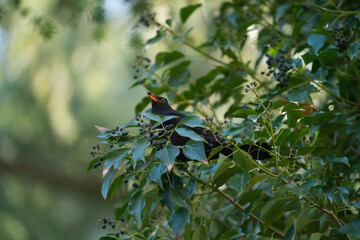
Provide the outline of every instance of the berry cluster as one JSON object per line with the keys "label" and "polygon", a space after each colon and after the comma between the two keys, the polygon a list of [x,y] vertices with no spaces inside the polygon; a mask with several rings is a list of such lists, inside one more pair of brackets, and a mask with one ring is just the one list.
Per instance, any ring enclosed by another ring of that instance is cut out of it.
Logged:
{"label": "berry cluster", "polygon": [[139,21],[142,24],[146,27],[150,27],[151,25],[155,25],[159,27],[162,26],[157,22],[156,22],[155,18],[155,14],[147,13],[142,15],[141,14]]}
{"label": "berry cluster", "polygon": [[[92,146],[93,151],[90,152],[91,156],[94,157],[98,154],[101,155],[99,154],[103,154],[100,151],[100,146],[98,145],[94,146],[96,145]],[[94,163],[93,165],[93,169],[94,167],[95,169],[99,167],[104,160],[102,156],[100,156],[99,159],[99,161]],[[110,145],[112,145],[111,143]]]}
{"label": "berry cluster", "polygon": [[114,222],[106,218],[103,218],[101,222],[103,223],[102,228],[102,229],[106,229],[108,224],[110,227],[111,225],[111,228],[115,229],[116,227],[116,222]]}
{"label": "berry cluster", "polygon": [[257,83],[254,81],[249,83],[251,84],[250,85],[248,84],[247,83],[246,87],[244,91],[247,93],[249,92],[249,90],[254,88],[257,87]]}
{"label": "berry cluster", "polygon": [[[134,178],[134,182],[132,183],[132,187],[134,188],[138,188],[139,186],[140,185],[136,182],[135,181],[139,179],[139,176],[137,174],[138,172],[131,171],[129,168],[130,167],[126,167],[125,169],[126,171],[125,175],[128,177],[124,179],[123,182],[125,184],[129,183],[129,179]],[[142,172],[143,170],[141,167],[139,171]]]}
{"label": "berry cluster", "polygon": [[[141,55],[137,55],[135,62],[132,66],[135,72],[133,76],[134,79],[139,81],[138,82],[139,84],[143,84],[145,82],[146,78],[147,77],[143,77],[143,76],[148,70],[151,64],[151,60],[148,58]],[[151,81],[156,82],[156,78]]]}
{"label": "berry cluster", "polygon": [[[109,225],[112,229],[115,229],[116,227],[116,223],[117,221],[115,220],[113,221],[107,218],[103,218],[103,219],[99,221],[102,223],[102,229],[106,229]],[[118,232],[114,233],[114,235],[118,238],[121,236],[119,235],[124,235],[125,233],[125,231],[121,230]],[[125,223],[125,219],[121,217],[119,219],[121,225]]]}
{"label": "berry cluster", "polygon": [[121,128],[117,126],[116,128],[112,129],[112,132],[110,133],[115,134],[117,135],[117,138],[125,137],[129,135],[129,132],[125,129]]}
{"label": "berry cluster", "polygon": [[352,40],[353,32],[354,34],[354,29],[349,29],[349,25],[346,23],[344,26],[340,27],[335,27],[332,36],[334,39],[336,43],[336,47],[339,52],[342,52],[348,49]]}
{"label": "berry cluster", "polygon": [[290,157],[293,158],[294,158],[297,152],[298,148],[296,145],[291,151],[291,153]]}
{"label": "berry cluster", "polygon": [[170,135],[174,127],[173,123],[169,125],[165,125],[165,127],[158,132],[156,133],[151,132],[150,135],[150,144],[158,151],[164,148],[167,144],[166,136],[170,136]]}
{"label": "berry cluster", "polygon": [[150,123],[146,123],[144,119],[144,115],[140,113],[138,113],[135,120],[139,123],[136,125],[140,126],[140,127],[139,131],[140,135],[144,135],[148,133],[149,132],[154,129],[152,126],[153,125],[149,122]]}
{"label": "berry cluster", "polygon": [[272,74],[274,78],[279,82],[279,86],[282,87],[287,87],[290,77],[289,71],[293,68],[291,59],[287,58],[288,51],[286,50],[280,49],[277,54],[273,57],[268,54],[265,54],[266,57],[268,57],[266,63],[268,67],[268,72],[263,71],[261,74],[266,74],[266,76],[271,76]]}

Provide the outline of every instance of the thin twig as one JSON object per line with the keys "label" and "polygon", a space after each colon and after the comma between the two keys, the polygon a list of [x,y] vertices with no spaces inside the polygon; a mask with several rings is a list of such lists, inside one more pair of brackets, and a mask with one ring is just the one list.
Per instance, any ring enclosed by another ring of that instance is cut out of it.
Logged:
{"label": "thin twig", "polygon": [[[201,184],[210,186],[212,188],[218,193],[226,199],[243,212],[245,212],[245,208],[239,204],[232,198],[224,192],[218,188],[211,184],[208,184],[194,175],[187,169],[183,170],[191,177]],[[280,231],[270,226],[268,226],[267,229],[273,232],[277,235],[283,238],[286,235]],[[249,215],[250,218],[259,223],[261,224],[259,225],[264,225],[264,221],[263,221],[253,214],[251,212]]]}

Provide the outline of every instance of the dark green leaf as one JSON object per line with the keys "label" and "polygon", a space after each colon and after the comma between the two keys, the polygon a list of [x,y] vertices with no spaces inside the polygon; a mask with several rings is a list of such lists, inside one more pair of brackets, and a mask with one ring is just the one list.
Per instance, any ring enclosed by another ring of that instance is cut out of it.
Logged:
{"label": "dark green leaf", "polygon": [[147,44],[153,44],[157,42],[166,36],[166,32],[165,31],[161,31],[157,33],[155,37],[152,38],[147,41]]}
{"label": "dark green leaf", "polygon": [[194,5],[190,5],[185,7],[180,10],[180,16],[183,23],[185,23],[192,13],[198,8],[202,6],[202,4],[196,4]]}
{"label": "dark green leaf", "polygon": [[238,191],[238,194],[240,194],[244,191],[245,187],[250,181],[250,174],[246,171],[241,171],[236,175],[232,177],[227,180],[227,186]]}
{"label": "dark green leaf", "polygon": [[197,116],[195,115],[189,115],[184,118],[178,123],[178,126],[185,125],[189,127],[205,127],[204,121]]}
{"label": "dark green leaf", "polygon": [[149,138],[141,138],[135,143],[132,149],[132,160],[135,167],[136,165],[136,161],[141,160],[141,161],[145,161],[145,157],[144,155],[147,148],[149,144]]}
{"label": "dark green leaf", "polygon": [[323,7],[327,5],[328,5],[328,1],[326,0],[312,0],[312,3],[317,6],[319,7]]}
{"label": "dark green leaf", "polygon": [[176,128],[175,132],[176,131],[180,136],[187,137],[195,141],[201,141],[206,142],[206,140],[202,138],[202,137],[192,130],[188,128],[183,127],[179,127],[180,128]]}
{"label": "dark green leaf", "polygon": [[344,164],[350,167],[348,159],[345,155],[344,157],[328,158],[325,160],[329,163],[339,163]]}
{"label": "dark green leaf", "polygon": [[146,203],[145,199],[141,191],[136,191],[132,196],[130,200],[129,207],[130,213],[135,219],[138,225],[138,227],[140,227],[142,222],[141,215]]}
{"label": "dark green leaf", "polygon": [[292,240],[293,237],[295,233],[295,228],[293,223],[286,233],[283,239],[284,240]]}
{"label": "dark green leaf", "polygon": [[107,196],[111,181],[114,174],[113,168],[111,168],[102,185],[102,187],[101,191],[102,195],[105,200],[107,199]]}
{"label": "dark green leaf", "polygon": [[302,86],[298,88],[290,89],[292,90],[288,91],[286,95],[289,101],[294,102],[302,102],[306,97],[310,97],[309,96],[315,88],[313,85],[311,85],[306,88],[303,86]]}
{"label": "dark green leaf", "polygon": [[218,161],[218,167],[215,171],[213,175],[213,179],[215,180],[217,178],[222,174],[229,168],[235,164],[230,160],[230,159],[226,157],[222,154],[220,154]]}
{"label": "dark green leaf", "polygon": [[316,59],[317,59],[316,55],[312,54],[309,52],[305,53],[305,54],[301,56],[305,63],[306,64],[308,64],[312,62]]}
{"label": "dark green leaf", "polygon": [[313,49],[315,54],[317,55],[322,47],[323,47],[327,38],[325,35],[319,34],[310,34],[307,40],[307,42]]}
{"label": "dark green leaf", "polygon": [[360,49],[360,42],[356,42],[358,43],[355,43],[349,48],[348,53],[349,56],[352,61],[357,55]]}
{"label": "dark green leaf", "polygon": [[328,50],[324,50],[319,53],[318,58],[319,61],[322,66],[325,66],[329,61],[333,60],[336,55],[336,50],[334,49],[326,49]]}
{"label": "dark green leaf", "polygon": [[161,162],[166,165],[170,165],[174,164],[175,160],[175,158],[179,155],[180,151],[176,146],[169,144],[166,147],[156,152],[155,157],[159,159],[160,159]]}
{"label": "dark green leaf", "polygon": [[103,167],[105,168],[109,168],[112,166],[114,166],[115,169],[118,168],[122,160],[126,157],[129,152],[129,149],[126,149],[122,148],[120,149],[114,150],[108,154],[108,155],[104,157],[105,161]]}
{"label": "dark green leaf", "polygon": [[199,161],[203,161],[206,160],[205,150],[204,143],[196,141],[190,140],[183,146],[183,154],[190,159]]}
{"label": "dark green leaf", "polygon": [[[158,68],[162,66],[166,65],[183,57],[185,56],[181,53],[177,51],[172,51],[174,52],[161,52],[157,54],[155,60],[155,64]],[[147,98],[148,100],[148,97]]]}
{"label": "dark green leaf", "polygon": [[168,221],[170,226],[173,231],[177,233],[181,233],[183,230],[186,224],[186,223],[190,223],[190,211],[183,207],[179,207],[175,212],[175,214],[171,215],[169,221]]}
{"label": "dark green leaf", "polygon": [[284,189],[290,190],[296,194],[298,194],[300,199],[301,199],[306,196],[306,195],[312,187],[317,186],[318,184],[318,180],[314,179],[311,179],[307,181],[300,186],[297,186],[293,184],[288,184],[284,186]]}
{"label": "dark green leaf", "polygon": [[288,135],[284,141],[287,142],[289,142],[291,147],[292,147],[301,139],[310,132],[308,128],[303,128],[301,129],[297,129],[292,132]]}
{"label": "dark green leaf", "polygon": [[255,111],[251,109],[239,109],[237,110],[230,115],[230,117],[241,118],[247,118],[248,115],[255,115],[259,114]]}
{"label": "dark green leaf", "polygon": [[348,223],[344,225],[338,230],[339,232],[347,234],[349,237],[360,238],[360,216],[359,216],[352,220]]}
{"label": "dark green leaf", "polygon": [[168,26],[171,27],[174,19],[172,18],[170,18],[165,21]]}

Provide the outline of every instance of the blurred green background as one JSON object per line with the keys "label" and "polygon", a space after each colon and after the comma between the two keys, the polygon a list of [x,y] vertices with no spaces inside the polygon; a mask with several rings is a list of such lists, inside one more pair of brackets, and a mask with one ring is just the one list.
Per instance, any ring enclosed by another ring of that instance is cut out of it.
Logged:
{"label": "blurred green background", "polygon": [[80,0],[74,1],[37,0],[15,1],[0,1],[0,220],[0,239],[97,239],[99,232],[103,231],[98,221],[103,217],[111,217],[111,205],[103,200],[100,193],[101,185],[101,171],[94,171],[82,178],[91,159],[90,151],[92,146],[97,143],[96,136],[98,132],[92,127],[94,124],[112,127],[128,121],[134,116],[134,108],[139,99],[143,98],[146,91],[140,88],[128,89],[132,82],[131,66],[136,52],[129,47],[130,26],[135,24],[136,20],[132,19],[129,12],[130,4],[119,0],[99,1]]}

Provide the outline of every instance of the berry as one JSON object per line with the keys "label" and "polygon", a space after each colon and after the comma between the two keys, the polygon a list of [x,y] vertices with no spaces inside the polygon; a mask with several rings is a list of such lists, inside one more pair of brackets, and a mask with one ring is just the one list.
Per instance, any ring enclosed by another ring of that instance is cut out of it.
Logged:
{"label": "berry", "polygon": [[109,144],[109,147],[112,148],[113,148],[113,144]]}
{"label": "berry", "polygon": [[124,183],[126,184],[130,181],[128,179],[124,179],[123,182]]}
{"label": "berry", "polygon": [[94,170],[95,169],[101,165],[101,162],[95,162],[93,166]]}
{"label": "berry", "polygon": [[138,184],[134,182],[132,185],[132,187],[137,188],[140,186]]}
{"label": "berry", "polygon": [[246,93],[250,91],[249,90],[248,88],[245,88],[245,91]]}

